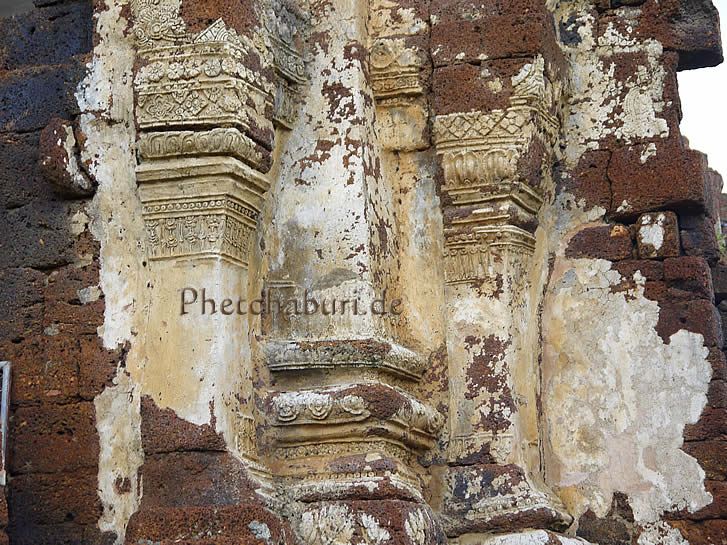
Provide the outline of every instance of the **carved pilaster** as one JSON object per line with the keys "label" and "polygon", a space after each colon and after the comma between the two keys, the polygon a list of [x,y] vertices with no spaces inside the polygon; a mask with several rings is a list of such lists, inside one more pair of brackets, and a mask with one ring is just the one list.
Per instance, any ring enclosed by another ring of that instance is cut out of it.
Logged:
{"label": "carved pilaster", "polygon": [[287,4],[281,0],[273,0],[266,10],[265,23],[274,59],[275,70],[278,77],[275,91],[274,120],[280,125],[289,129],[293,126],[297,117],[297,109],[300,102],[300,94],[297,88],[307,82],[305,62],[303,55],[303,30],[306,25],[305,16],[293,3]]}
{"label": "carved pilaster", "polygon": [[[249,242],[268,183],[260,173],[269,169],[269,142],[261,139],[260,134],[273,129],[269,115],[273,101],[273,83],[245,64],[253,53],[259,59],[266,57],[253,41],[227,28],[223,20],[219,19],[196,36],[187,36],[182,43],[171,46],[144,39],[140,42],[148,47],[138,53],[144,62],[135,79],[137,102],[136,116],[142,132],[138,145],[140,165],[137,170],[147,238],[147,252],[150,259],[213,257],[246,266]],[[143,18],[137,25],[141,37],[149,37]],[[150,6],[136,9],[140,15],[157,13]],[[178,130],[193,126],[196,130]]]}
{"label": "carved pilaster", "polygon": [[[159,279],[178,278],[207,287],[234,279],[236,285],[247,286],[250,244],[256,229],[262,204],[270,185],[265,175],[270,168],[274,134],[273,115],[276,87],[272,50],[261,24],[246,35],[239,34],[220,18],[200,33],[188,33],[179,14],[178,0],[131,0],[139,67],[134,79],[136,121],[139,127],[137,180],[142,208],[147,259],[155,264],[150,273]],[[266,482],[266,470],[259,463],[254,410],[250,403],[250,372],[239,369],[227,376],[240,376],[239,382],[219,385],[213,395],[240,400],[224,420],[224,432],[239,455],[248,461],[247,468],[262,481]],[[207,356],[202,346],[197,353],[175,354],[174,349],[160,350],[161,358],[220,358],[219,366],[231,368],[239,364],[239,352],[225,341],[230,338],[247,340],[247,323],[229,321],[210,336]],[[163,300],[183,287],[170,281],[168,286],[157,280],[157,294],[149,314],[165,312]],[[196,327],[186,321],[180,327]]]}
{"label": "carved pilaster", "polygon": [[[537,217],[552,167],[560,124],[555,112],[554,91],[545,76],[544,60],[539,57],[513,76],[508,108],[437,116],[432,130],[443,173],[444,250],[445,294],[447,301],[447,339],[450,370],[450,406],[458,409],[455,417],[450,420],[447,484],[442,507],[449,533],[456,534],[530,525],[562,529],[571,519],[564,507],[542,484],[532,459],[538,456],[536,396],[535,379],[537,372],[529,367],[531,361],[520,356],[530,337],[528,329],[528,278],[536,242]],[[479,482],[477,494],[461,494],[460,482]]]}
{"label": "carved pilaster", "polygon": [[423,96],[427,86],[428,68],[427,54],[422,48],[404,37],[378,37],[372,41],[370,53],[370,78],[373,94],[377,104],[379,137],[384,149],[422,149],[428,146],[426,131],[428,115],[427,102]]}

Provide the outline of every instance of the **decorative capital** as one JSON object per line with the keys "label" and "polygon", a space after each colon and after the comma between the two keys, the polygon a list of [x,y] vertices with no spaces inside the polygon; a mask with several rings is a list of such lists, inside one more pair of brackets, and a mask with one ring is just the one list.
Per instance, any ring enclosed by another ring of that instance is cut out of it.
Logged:
{"label": "decorative capital", "polygon": [[370,55],[371,77],[371,83],[375,98],[389,102],[395,98],[410,97],[420,95],[424,92],[422,80],[422,72],[424,65],[421,52],[406,46],[404,38],[377,38],[373,44]]}
{"label": "decorative capital", "polygon": [[538,159],[547,163],[552,154],[557,141],[560,124],[556,116],[551,113],[553,100],[544,76],[544,63],[542,57],[538,57],[513,78],[514,91],[510,99],[510,107],[505,110],[493,110],[489,112],[467,112],[437,116],[434,123],[434,139],[444,174],[443,190],[451,199],[453,205],[467,206],[497,199],[511,198],[514,204],[530,215],[536,213],[542,202],[538,187],[531,187],[521,173],[524,161],[533,160],[528,156],[532,146],[539,145],[543,150]]}

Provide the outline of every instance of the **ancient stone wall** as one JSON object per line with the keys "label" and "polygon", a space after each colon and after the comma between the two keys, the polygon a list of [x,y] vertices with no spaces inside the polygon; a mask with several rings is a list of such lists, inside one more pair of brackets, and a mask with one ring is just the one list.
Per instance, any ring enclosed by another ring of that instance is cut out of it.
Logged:
{"label": "ancient stone wall", "polygon": [[[13,364],[5,527],[10,543],[401,545],[462,544],[727,544],[727,366],[720,312],[727,310],[727,270],[719,243],[721,178],[681,136],[677,71],[712,66],[722,61],[718,15],[708,0],[259,0],[106,0],[94,2],[42,0],[33,12],[0,21],[1,208],[6,219],[0,280],[0,358]],[[302,311],[285,312],[285,301],[302,301]]]}

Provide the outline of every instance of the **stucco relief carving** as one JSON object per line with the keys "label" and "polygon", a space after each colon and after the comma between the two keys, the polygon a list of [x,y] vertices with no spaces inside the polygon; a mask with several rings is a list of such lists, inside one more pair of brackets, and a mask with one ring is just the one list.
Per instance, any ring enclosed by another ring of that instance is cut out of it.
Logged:
{"label": "stucco relief carving", "polygon": [[161,43],[171,43],[184,38],[186,34],[184,21],[178,16],[179,0],[132,0],[131,5],[132,13],[136,22],[134,29],[134,35],[140,48],[146,48]]}
{"label": "stucco relief carving", "polygon": [[339,368],[368,368],[408,380],[419,380],[426,369],[427,363],[425,359],[405,347],[375,339],[352,342],[338,341],[322,341],[302,342],[281,340],[269,341],[266,346],[266,364],[271,371],[277,372],[308,369]]}
{"label": "stucco relief carving", "polygon": [[191,156],[220,155],[231,156],[239,159],[257,170],[264,170],[263,157],[253,141],[235,128],[217,128],[209,131],[175,131],[155,132],[142,134],[137,145],[140,158],[144,160],[150,160]]}
{"label": "stucco relief carving", "polygon": [[393,150],[423,149],[428,147],[428,104],[423,96],[428,84],[428,55],[422,48],[408,43],[405,37],[397,37],[379,36],[372,39],[369,58],[371,87],[377,106],[377,131],[383,148]]}
{"label": "stucco relief carving", "polygon": [[[271,402],[275,419],[273,426],[298,429],[282,430],[276,436],[281,443],[304,443],[313,439],[337,439],[347,436],[365,438],[367,434],[367,427],[361,424],[370,422],[387,431],[387,435],[396,439],[413,448],[428,448],[443,424],[443,417],[435,410],[430,408],[403,392],[386,385],[359,384],[346,387],[309,391],[284,392],[273,394]],[[389,414],[379,414],[374,402],[365,400],[367,393],[370,398],[373,394],[378,403],[384,398],[399,409]],[[309,426],[317,424],[328,428],[315,430]]]}
{"label": "stucco relief carving", "polygon": [[243,60],[249,57],[252,48],[259,56],[258,51],[244,41],[232,30],[225,28],[223,20],[219,20],[210,27],[195,37],[191,43],[173,47],[159,47],[142,52],[141,56],[147,64],[140,69],[135,81],[138,99],[137,118],[141,129],[191,125],[233,125],[249,130],[252,122],[263,128],[270,123],[265,120],[265,108],[272,108],[272,85],[244,64]]}
{"label": "stucco relief carving", "polygon": [[147,248],[149,256],[153,259],[158,259],[187,256],[213,255],[228,259],[241,264],[247,264],[247,254],[250,236],[254,230],[255,213],[247,208],[244,204],[225,195],[221,195],[216,198],[208,195],[204,200],[173,199],[162,201],[146,202],[144,208],[144,220],[147,233]]}
{"label": "stucco relief carving", "polygon": [[[151,259],[200,257],[221,259],[247,267],[249,241],[257,221],[257,215],[269,184],[260,174],[269,168],[268,143],[255,141],[263,131],[272,131],[274,84],[249,62],[252,57],[259,62],[271,62],[272,56],[259,37],[240,36],[220,18],[197,35],[183,34],[183,22],[173,15],[180,7],[168,0],[138,0],[131,6],[136,18],[135,32],[140,46],[139,57],[144,62],[135,77],[134,86],[137,98],[136,117],[142,131],[137,146],[140,165],[137,170],[147,238],[147,253]],[[193,130],[179,130],[187,126]]]}
{"label": "stucco relief carving", "polygon": [[305,41],[304,32],[306,25],[305,15],[301,10],[280,0],[273,0],[268,6],[265,12],[265,25],[274,61],[275,70],[278,76],[274,97],[274,120],[283,127],[291,128],[297,119],[297,111],[300,101],[300,94],[298,87],[304,85],[307,80],[305,62],[302,49]]}
{"label": "stucco relief carving", "polygon": [[[543,58],[539,56],[533,63],[526,65],[513,80],[514,91],[510,99],[510,107],[503,111],[457,113],[436,117],[434,125],[434,139],[440,156],[445,177],[444,190],[450,195],[454,205],[472,204],[507,196],[508,202],[523,209],[526,214],[534,215],[542,203],[542,197],[535,188],[529,187],[518,178],[518,162],[536,137],[545,145],[546,153],[551,153],[558,137],[559,121],[551,112],[551,99],[546,92]],[[492,186],[489,191],[481,191],[488,186]]]}
{"label": "stucco relief carving", "polygon": [[422,77],[422,72],[424,65],[422,52],[406,46],[404,39],[400,38],[378,38],[373,44],[370,54],[372,89],[377,100],[390,99],[396,97],[421,95],[424,91]]}

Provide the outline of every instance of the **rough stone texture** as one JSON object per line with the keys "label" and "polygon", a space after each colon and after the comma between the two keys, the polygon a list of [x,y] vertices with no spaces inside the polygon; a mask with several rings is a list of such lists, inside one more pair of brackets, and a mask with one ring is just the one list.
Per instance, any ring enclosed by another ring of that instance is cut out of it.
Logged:
{"label": "rough stone texture", "polygon": [[[717,12],[709,0],[396,0],[256,1],[208,0],[37,0],[34,11],[0,21],[0,202],[6,234],[0,242],[0,359],[13,362],[6,484],[0,497],[0,543],[26,544],[466,545],[727,544],[727,276],[721,228],[727,214],[721,178],[681,135],[677,71],[715,65],[722,60]],[[356,312],[326,312],[327,304],[356,299]],[[303,310],[283,312],[283,299],[300,299]]]}
{"label": "rough stone texture", "polygon": [[104,349],[96,331],[104,322],[104,302],[99,289],[99,246],[89,232],[88,200],[67,200],[68,193],[59,193],[40,164],[42,131],[62,117],[69,128],[79,107],[73,95],[85,72],[86,55],[91,51],[92,3],[68,1],[0,22],[2,46],[0,50],[2,107],[0,158],[1,211],[5,226],[2,247],[0,354],[13,365],[7,471],[10,477],[0,508],[0,527],[7,527],[7,535],[0,533],[0,542],[22,544],[113,543],[114,535],[104,535],[96,525],[103,509],[98,494],[99,443],[93,400],[110,382],[122,353]]}

